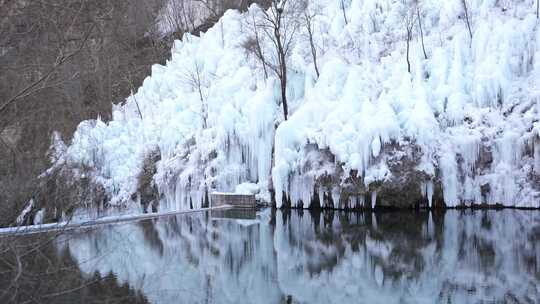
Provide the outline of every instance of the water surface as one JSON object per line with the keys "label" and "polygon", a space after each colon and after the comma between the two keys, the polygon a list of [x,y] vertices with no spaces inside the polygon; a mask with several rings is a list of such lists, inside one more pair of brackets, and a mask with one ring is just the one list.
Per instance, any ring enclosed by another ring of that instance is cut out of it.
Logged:
{"label": "water surface", "polygon": [[501,210],[480,211],[412,212],[355,213],[339,212],[275,211],[267,209],[259,212],[231,210],[166,217],[133,223],[104,226],[96,229],[64,234],[55,241],[55,250],[76,263],[83,278],[115,277],[115,284],[127,289],[139,299],[154,303],[540,303],[540,213],[535,211]]}

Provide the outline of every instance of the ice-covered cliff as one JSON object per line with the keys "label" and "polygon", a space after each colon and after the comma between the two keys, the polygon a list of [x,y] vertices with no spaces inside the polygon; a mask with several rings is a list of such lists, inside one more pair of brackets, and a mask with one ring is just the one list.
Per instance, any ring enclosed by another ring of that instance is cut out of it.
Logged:
{"label": "ice-covered cliff", "polygon": [[[340,208],[360,206],[434,204],[450,206],[480,204],[526,207],[540,207],[540,127],[538,123],[540,102],[540,33],[535,0],[467,0],[465,12],[462,0],[432,0],[414,1],[380,0],[311,0],[309,10],[313,23],[314,43],[318,56],[319,77],[315,70],[306,27],[301,22],[294,36],[288,64],[288,101],[291,115],[285,122],[281,108],[279,81],[271,72],[267,79],[259,62],[246,51],[246,41],[250,39],[249,22],[262,18],[261,9],[254,5],[245,13],[229,10],[216,25],[200,37],[186,35],[182,41],[176,41],[170,59],[165,66],[155,65],[141,88],[113,110],[113,119],[107,123],[97,120],[82,122],[60,162],[70,168],[75,168],[106,189],[113,203],[125,203],[141,190],[141,176],[146,170],[148,155],[157,155],[150,178],[162,199],[159,209],[200,207],[207,191],[245,189],[246,183],[257,184],[260,199],[270,201],[274,191],[277,207],[287,204],[308,206],[313,203]],[[263,51],[273,60],[271,40],[262,33],[260,37]],[[407,28],[411,29],[409,57],[411,73],[407,64]]]}

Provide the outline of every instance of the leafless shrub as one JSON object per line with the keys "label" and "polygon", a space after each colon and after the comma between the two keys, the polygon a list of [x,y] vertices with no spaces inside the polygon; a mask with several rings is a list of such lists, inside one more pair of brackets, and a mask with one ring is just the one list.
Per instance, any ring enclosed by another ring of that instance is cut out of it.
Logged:
{"label": "leafless shrub", "polygon": [[202,64],[195,60],[192,67],[187,68],[184,72],[184,79],[187,84],[197,93],[200,103],[200,110],[197,114],[201,117],[203,129],[207,129],[208,125],[208,90],[210,83],[209,75],[203,70]]}

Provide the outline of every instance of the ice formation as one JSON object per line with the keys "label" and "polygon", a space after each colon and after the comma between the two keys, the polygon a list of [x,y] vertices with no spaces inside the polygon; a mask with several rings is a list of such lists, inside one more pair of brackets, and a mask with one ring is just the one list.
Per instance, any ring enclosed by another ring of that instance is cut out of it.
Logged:
{"label": "ice formation", "polygon": [[[411,73],[407,72],[404,16],[410,15],[411,4],[395,0],[352,0],[347,2],[344,16],[338,1],[313,0],[310,9],[317,12],[314,21],[320,76],[316,76],[304,27],[300,26],[290,59],[288,91],[291,114],[285,122],[280,106],[279,81],[271,74],[266,80],[260,66],[242,47],[248,36],[245,21],[248,14],[260,19],[261,9],[254,5],[245,13],[229,10],[214,27],[197,38],[188,34],[174,44],[171,58],[165,66],[155,65],[143,85],[120,105],[114,106],[113,119],[107,123],[98,120],[81,122],[64,158],[69,166],[89,168],[95,182],[102,184],[112,196],[112,205],[127,202],[137,191],[137,180],[144,159],[152,150],[160,153],[154,182],[164,199],[159,208],[176,209],[202,206],[207,191],[232,191],[242,183],[256,184],[259,199],[269,201],[274,190],[277,208],[285,202],[306,207],[316,198],[323,204],[342,209],[347,204],[359,206],[385,204],[384,186],[398,183],[402,172],[394,170],[415,151],[418,158],[407,171],[414,171],[418,193],[424,195],[426,205],[432,206],[437,191],[447,206],[478,204],[498,204],[521,207],[539,207],[538,176],[540,172],[540,127],[538,120],[540,105],[540,33],[533,0],[505,1],[471,0],[468,7],[472,25],[472,40],[469,35],[460,0],[426,0],[420,2],[419,12],[428,59],[424,58],[416,26],[410,44]],[[347,183],[359,189],[356,193],[344,190]],[[271,51],[270,41],[263,40],[264,50]],[[200,77],[194,86],[193,75]]]}

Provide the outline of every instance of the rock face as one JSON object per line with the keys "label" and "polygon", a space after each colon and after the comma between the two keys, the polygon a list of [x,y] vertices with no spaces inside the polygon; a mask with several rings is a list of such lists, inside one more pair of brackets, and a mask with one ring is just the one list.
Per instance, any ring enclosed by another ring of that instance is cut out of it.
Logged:
{"label": "rock face", "polygon": [[160,156],[159,150],[154,150],[147,154],[147,155],[143,161],[142,171],[139,173],[137,185],[137,193],[142,204],[143,210],[148,210],[150,205],[151,210],[154,211],[157,205],[157,201],[159,198],[159,194],[156,186],[153,181],[153,176],[157,173],[156,163],[160,160],[161,154]]}
{"label": "rock face", "polygon": [[406,142],[400,143],[393,142],[382,147],[380,154],[374,162],[385,163],[384,167],[375,168],[381,172],[379,180],[373,181],[358,174],[355,170],[347,171],[343,169],[344,164],[335,161],[335,156],[327,149],[320,149],[314,144],[308,145],[304,150],[303,161],[298,170],[289,174],[290,184],[289,194],[283,193],[286,206],[296,206],[299,201],[303,207],[341,209],[368,209],[376,207],[395,208],[409,208],[433,206],[443,206],[443,200],[434,193],[434,184],[430,182],[430,176],[418,169],[422,156],[421,148],[413,143]]}

